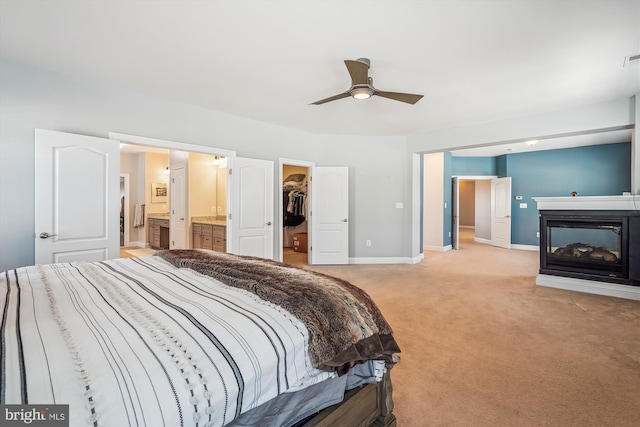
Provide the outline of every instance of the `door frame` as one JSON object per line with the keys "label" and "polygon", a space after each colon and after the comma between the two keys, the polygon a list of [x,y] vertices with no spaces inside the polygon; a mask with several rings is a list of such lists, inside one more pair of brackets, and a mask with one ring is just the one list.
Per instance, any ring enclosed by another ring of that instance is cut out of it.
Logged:
{"label": "door frame", "polygon": [[[278,218],[276,222],[278,229],[278,250],[276,254],[276,261],[283,262],[283,245],[284,243],[283,226],[284,219],[282,183],[284,178],[283,169],[285,165],[304,167],[310,168],[316,166],[315,162],[282,158],[278,158],[278,178],[276,182],[278,189],[277,193],[278,207],[276,213]],[[308,227],[308,233],[311,233],[311,218],[307,217]]]}
{"label": "door frame", "polygon": [[[452,209],[452,239],[452,243],[453,249],[459,249],[459,238],[460,234],[459,217],[460,197],[459,199],[460,181],[479,181],[486,180],[491,181],[492,179],[499,178],[495,175],[482,176],[484,175],[477,176],[452,175],[452,181],[454,178],[457,182],[457,185],[451,187],[453,191],[452,198],[452,208],[454,205],[453,201],[456,200],[458,201],[457,206],[457,222],[454,220],[453,215],[455,215],[454,209]],[[454,245],[453,238],[454,235],[457,236],[457,247]]]}
{"label": "door frame", "polygon": [[[108,132],[109,139],[116,140],[124,144],[143,146],[149,147],[162,148],[169,150],[173,150],[215,155],[226,157],[236,157],[236,151],[232,150],[203,146],[181,142],[134,135],[115,132]],[[185,227],[186,237],[185,243],[188,244],[190,241],[188,237],[189,233],[188,228],[190,225]],[[229,191],[226,195],[227,201],[227,206],[229,206]],[[185,213],[188,217],[188,206],[186,206]],[[188,205],[188,194],[185,199]],[[188,224],[191,224],[189,219]]]}
{"label": "door frame", "polygon": [[459,213],[460,209],[459,205],[460,201],[460,183],[461,179],[457,176],[452,176],[452,190],[451,213],[452,221],[451,240],[452,250],[459,250],[459,233],[460,229],[459,220]]}

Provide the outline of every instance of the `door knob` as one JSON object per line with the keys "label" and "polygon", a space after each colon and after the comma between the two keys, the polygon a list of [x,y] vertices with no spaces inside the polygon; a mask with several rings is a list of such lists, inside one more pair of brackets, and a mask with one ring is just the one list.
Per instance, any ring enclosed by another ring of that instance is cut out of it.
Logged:
{"label": "door knob", "polygon": [[51,235],[46,232],[41,232],[39,236],[41,239],[45,239],[49,237],[58,236],[56,235]]}
{"label": "door knob", "polygon": [[348,221],[346,218],[341,221],[343,222],[348,222]]}
{"label": "door knob", "polygon": [[271,220],[270,222],[269,220],[266,224],[267,226],[271,226],[272,224]]}

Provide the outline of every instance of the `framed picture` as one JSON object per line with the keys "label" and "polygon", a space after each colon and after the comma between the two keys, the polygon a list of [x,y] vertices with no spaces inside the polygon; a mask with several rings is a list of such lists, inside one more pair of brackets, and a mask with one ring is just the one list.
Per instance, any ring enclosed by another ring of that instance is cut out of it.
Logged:
{"label": "framed picture", "polygon": [[168,199],[167,184],[163,183],[151,183],[151,203],[166,203]]}

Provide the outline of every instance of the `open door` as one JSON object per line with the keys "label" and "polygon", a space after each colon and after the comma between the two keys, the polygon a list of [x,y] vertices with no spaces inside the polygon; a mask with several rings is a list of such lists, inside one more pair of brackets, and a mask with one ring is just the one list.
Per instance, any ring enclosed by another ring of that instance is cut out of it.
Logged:
{"label": "open door", "polygon": [[311,211],[311,232],[309,238],[309,258],[310,264],[348,264],[349,248],[349,184],[347,167],[311,167],[310,191]]}
{"label": "open door", "polygon": [[459,229],[460,231],[459,222],[459,177],[452,177],[452,242],[452,248],[456,250],[459,249]]}
{"label": "open door", "polygon": [[505,248],[510,249],[511,235],[511,177],[500,178],[492,179],[491,184],[491,241],[492,245]]}
{"label": "open door", "polygon": [[273,260],[273,233],[274,167],[272,161],[235,157],[230,157],[228,167],[228,184],[229,210],[227,222],[227,251],[236,254],[254,256]]}
{"label": "open door", "polygon": [[119,257],[120,179],[120,165],[119,142],[113,140],[46,130],[35,129],[35,264],[43,264],[76,261],[99,261]]}

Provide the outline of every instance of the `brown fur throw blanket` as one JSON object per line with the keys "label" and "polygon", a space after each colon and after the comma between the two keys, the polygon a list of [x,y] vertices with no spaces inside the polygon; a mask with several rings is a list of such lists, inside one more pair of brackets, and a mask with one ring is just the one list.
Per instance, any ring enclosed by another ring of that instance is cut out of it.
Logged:
{"label": "brown fur throw blanket", "polygon": [[334,371],[341,375],[345,373],[355,364],[372,359],[384,360],[389,363],[395,363],[394,354],[401,351],[392,335],[392,330],[371,298],[362,290],[346,281],[323,274],[260,258],[197,250],[165,250],[155,254],[179,268],[188,268],[214,278],[227,285],[252,292],[264,300],[282,307],[304,323],[309,333],[309,352],[314,367],[328,371]]}

